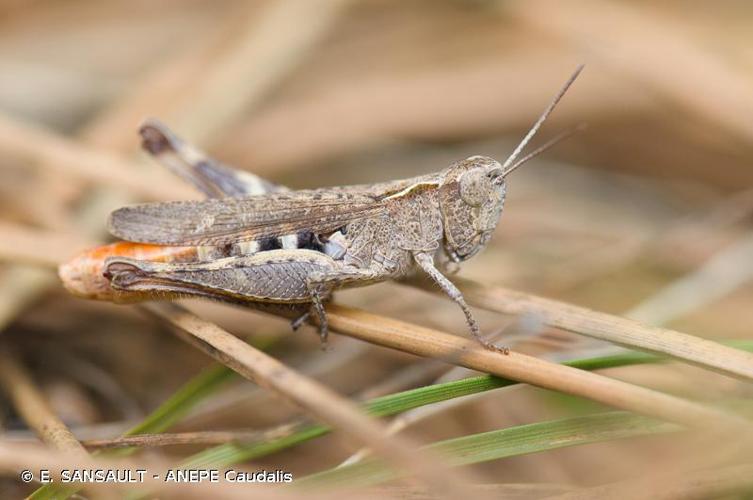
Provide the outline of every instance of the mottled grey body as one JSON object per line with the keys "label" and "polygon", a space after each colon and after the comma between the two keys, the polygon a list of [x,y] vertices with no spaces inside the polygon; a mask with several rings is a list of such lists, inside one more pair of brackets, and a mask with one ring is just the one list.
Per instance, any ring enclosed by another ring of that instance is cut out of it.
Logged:
{"label": "mottled grey body", "polygon": [[110,232],[124,240],[143,243],[200,247],[198,262],[157,263],[117,257],[107,260],[105,274],[115,290],[147,292],[159,296],[198,296],[257,306],[261,304],[311,304],[318,315],[322,340],[326,340],[327,320],[322,303],[338,288],[366,285],[407,275],[417,268],[427,273],[463,310],[472,333],[486,348],[499,349],[482,339],[476,321],[458,289],[439,270],[449,263],[457,263],[472,257],[487,245],[499,220],[505,200],[505,176],[533,155],[511,164],[580,71],[576,71],[504,166],[484,155],[467,158],[438,173],[380,184],[293,191],[220,164],[179,140],[163,126],[153,121],[141,128],[145,148],[172,171],[191,182],[210,198],[203,201],[182,201],[131,206],[114,211],[109,222]]}
{"label": "mottled grey body", "polygon": [[[435,254],[442,263],[461,260],[479,251],[477,247],[486,243],[496,221],[491,224],[478,218],[487,216],[483,204],[504,202],[504,183],[499,162],[479,155],[457,163],[443,172],[388,183],[293,192],[246,173],[241,173],[219,164],[178,139],[163,126],[152,122],[142,128],[146,149],[172,170],[190,180],[211,198],[226,191],[233,196],[199,202],[175,202],[127,207],[113,213],[110,231],[126,240],[149,243],[202,246],[198,262],[150,262],[118,257],[109,259],[105,268],[112,287],[122,291],[150,292],[157,296],[201,296],[238,303],[312,304],[320,316],[323,337],[327,333],[322,303],[338,288],[365,285],[410,274],[417,264],[437,280],[447,281],[433,266]],[[463,298],[450,283],[439,283],[457,300]],[[472,322],[474,335],[479,332]]]}

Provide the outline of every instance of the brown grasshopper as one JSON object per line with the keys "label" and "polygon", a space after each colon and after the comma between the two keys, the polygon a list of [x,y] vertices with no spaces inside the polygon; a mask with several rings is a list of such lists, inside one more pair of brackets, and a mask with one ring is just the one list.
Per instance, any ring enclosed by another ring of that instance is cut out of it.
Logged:
{"label": "brown grasshopper", "polygon": [[507,174],[569,134],[562,134],[522,158],[517,158],[583,68],[578,67],[504,164],[480,155],[456,162],[442,172],[379,184],[292,191],[252,175],[225,167],[184,143],[158,122],[149,122],[141,128],[145,148],[172,171],[190,181],[210,198],[202,201],[178,201],[127,206],[112,212],[108,225],[112,235],[135,244],[122,243],[94,249],[59,270],[67,287],[80,295],[119,301],[198,296],[260,308],[290,307],[300,313],[292,327],[297,328],[313,310],[317,315],[322,343],[326,345],[328,322],[323,303],[339,288],[356,287],[406,276],[418,268],[427,273],[464,312],[472,335],[486,348],[507,352],[484,339],[463,295],[442,272],[476,254],[487,245],[500,217],[505,199]]}

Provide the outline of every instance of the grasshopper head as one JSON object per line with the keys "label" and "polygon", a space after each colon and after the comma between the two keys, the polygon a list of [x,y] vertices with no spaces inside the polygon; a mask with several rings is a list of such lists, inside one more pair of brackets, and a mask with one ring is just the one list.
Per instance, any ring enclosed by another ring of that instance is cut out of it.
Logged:
{"label": "grasshopper head", "polygon": [[488,243],[501,215],[505,198],[506,186],[505,182],[506,176],[528,161],[581,128],[580,126],[559,135],[523,157],[519,157],[525,147],[536,133],[582,70],[582,65],[575,70],[503,165],[491,158],[482,156],[473,156],[452,165],[444,174],[444,179],[440,191],[440,204],[444,226],[445,250],[450,258],[456,262],[465,260],[476,254]]}
{"label": "grasshopper head", "polygon": [[440,191],[440,202],[442,213],[445,241],[445,250],[454,261],[463,261],[478,253],[489,241],[502,213],[506,188],[504,171],[501,164],[492,158],[481,156],[473,156],[454,164],[446,171],[444,181]]}

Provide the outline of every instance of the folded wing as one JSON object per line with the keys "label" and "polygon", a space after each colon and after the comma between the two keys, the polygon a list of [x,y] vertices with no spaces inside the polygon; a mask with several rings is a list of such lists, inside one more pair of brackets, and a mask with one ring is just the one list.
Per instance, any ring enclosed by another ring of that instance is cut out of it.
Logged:
{"label": "folded wing", "polygon": [[108,220],[108,229],[116,237],[133,242],[169,245],[220,245],[292,234],[302,230],[325,233],[335,230],[351,221],[381,215],[386,208],[374,195],[362,192],[315,190],[284,192],[241,198],[225,198],[196,201],[181,201],[144,204],[124,207],[113,212]]}

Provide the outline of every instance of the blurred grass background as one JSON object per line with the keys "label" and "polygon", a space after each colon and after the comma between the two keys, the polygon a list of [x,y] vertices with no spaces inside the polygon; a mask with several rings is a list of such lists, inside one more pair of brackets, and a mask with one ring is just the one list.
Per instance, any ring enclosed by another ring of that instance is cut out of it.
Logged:
{"label": "blurred grass background", "polygon": [[[488,250],[464,265],[460,276],[544,295],[600,310],[634,317],[708,338],[750,338],[753,261],[750,240],[753,205],[753,47],[750,36],[751,4],[738,1],[709,2],[380,0],[251,2],[74,0],[66,1],[0,1],[0,238],[5,240],[0,271],[0,336],[25,362],[51,405],[81,440],[113,437],[127,430],[209,364],[209,360],[130,307],[81,301],[66,295],[53,273],[28,264],[17,229],[51,232],[62,238],[59,246],[40,249],[62,261],[81,249],[78,242],[103,240],[107,212],[131,200],[178,197],[178,183],[138,151],[137,128],[144,117],[155,116],[220,160],[296,188],[381,181],[440,170],[456,159],[480,153],[503,160],[576,65],[585,62],[586,70],[541,132],[540,140],[584,121],[589,127],[514,174],[501,224]],[[430,383],[443,374],[444,365],[335,336],[332,353],[321,353],[310,327],[293,335],[284,321],[225,306],[188,300],[187,307],[257,345],[267,345],[275,356],[343,393],[361,399]],[[474,465],[482,478],[494,483],[549,483],[588,486],[640,475],[664,454],[680,453],[678,443],[662,436],[563,449]],[[518,387],[439,413],[407,432],[429,442],[594,410],[583,402],[530,387]],[[296,410],[238,379],[211,395],[173,430],[262,429],[296,417]],[[463,315],[440,298],[393,283],[338,294],[338,301],[452,332],[465,333]],[[613,368],[610,376],[696,398],[750,396],[750,389],[738,382],[683,365]],[[537,326],[535,317],[518,319],[477,311],[486,332],[504,329],[515,349],[544,356],[573,358],[598,344]],[[89,148],[129,160],[130,175],[153,187],[157,197],[106,180],[110,166],[105,160],[92,173],[58,164],[47,143],[16,129],[32,125]],[[332,435],[246,465],[289,470],[299,477],[338,464],[351,453]],[[27,439],[33,437],[6,400],[0,399],[0,426],[6,438]],[[184,458],[201,445],[161,447],[158,452]],[[29,491],[9,478],[0,484],[15,495]]]}

